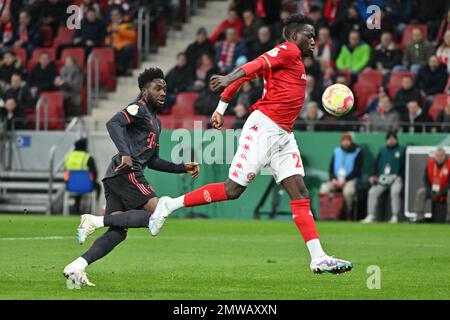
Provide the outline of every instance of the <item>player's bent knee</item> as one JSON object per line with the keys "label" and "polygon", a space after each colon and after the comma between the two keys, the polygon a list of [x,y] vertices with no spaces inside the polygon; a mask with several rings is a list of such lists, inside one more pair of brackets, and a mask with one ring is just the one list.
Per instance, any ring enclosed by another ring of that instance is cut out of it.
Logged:
{"label": "player's bent knee", "polygon": [[245,189],[246,188],[236,183],[229,180],[226,184],[226,189],[225,189],[227,196],[227,197],[229,200],[233,200],[238,199]]}

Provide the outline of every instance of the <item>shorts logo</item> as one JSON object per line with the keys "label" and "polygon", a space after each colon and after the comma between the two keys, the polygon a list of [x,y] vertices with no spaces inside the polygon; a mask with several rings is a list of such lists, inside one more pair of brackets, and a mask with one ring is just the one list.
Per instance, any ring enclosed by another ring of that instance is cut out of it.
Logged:
{"label": "shorts logo", "polygon": [[213,200],[212,199],[208,190],[205,190],[203,194],[204,198],[207,203],[209,203]]}
{"label": "shorts logo", "polygon": [[243,169],[243,165],[241,163],[237,163],[236,166],[237,168],[242,170]]}
{"label": "shorts logo", "polygon": [[234,171],[232,174],[233,177],[238,178],[239,178],[239,174],[236,172],[238,171]]}
{"label": "shorts logo", "polygon": [[255,173],[251,172],[247,174],[247,179],[250,183],[255,177]]}
{"label": "shorts logo", "polygon": [[258,132],[258,127],[255,125],[251,127],[250,130],[254,130],[252,131]]}
{"label": "shorts logo", "polygon": [[246,149],[248,151],[250,148],[251,147],[247,144],[246,143],[243,147],[245,151]]}

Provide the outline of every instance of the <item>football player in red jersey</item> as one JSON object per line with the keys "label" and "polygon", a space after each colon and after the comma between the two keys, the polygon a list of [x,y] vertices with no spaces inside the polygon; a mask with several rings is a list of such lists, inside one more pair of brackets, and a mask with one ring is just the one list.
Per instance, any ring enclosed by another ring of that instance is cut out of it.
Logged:
{"label": "football player in red jersey", "polygon": [[216,75],[211,78],[211,88],[216,91],[224,89],[218,106],[212,117],[213,128],[221,129],[224,123],[223,115],[230,100],[244,82],[261,76],[264,81],[264,89],[262,97],[251,108],[251,113],[243,128],[239,142],[239,146],[231,165],[227,182],[209,184],[175,199],[168,197],[162,197],[150,219],[149,228],[152,235],[157,236],[169,214],[178,208],[202,205],[213,202],[236,199],[242,194],[248,185],[263,168],[269,168],[277,183],[281,183],[290,196],[293,219],[303,237],[311,256],[310,269],[316,273],[328,272],[333,273],[342,273],[352,270],[351,262],[327,256],[321,246],[310,206],[309,192],[303,180],[304,170],[299,150],[292,129],[304,102],[306,83],[306,74],[301,54],[311,55],[315,45],[315,31],[311,20],[301,15],[294,15],[287,20],[283,32],[286,41],[252,61],[242,66],[225,76]]}

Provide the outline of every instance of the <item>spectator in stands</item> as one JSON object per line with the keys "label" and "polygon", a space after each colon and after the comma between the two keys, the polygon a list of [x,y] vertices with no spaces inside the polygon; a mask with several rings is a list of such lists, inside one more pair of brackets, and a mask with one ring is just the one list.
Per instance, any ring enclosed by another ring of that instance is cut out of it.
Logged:
{"label": "spectator in stands", "polygon": [[229,28],[226,32],[226,37],[224,41],[220,44],[216,51],[216,59],[219,68],[221,72],[225,74],[230,72],[235,69],[237,59],[241,57],[246,55],[246,48],[244,42],[239,40],[237,31],[233,28]]}
{"label": "spectator in stands", "polygon": [[318,103],[314,101],[309,101],[305,108],[302,109],[299,123],[295,127],[296,130],[313,131],[320,131],[324,129],[324,126],[320,123],[324,117],[323,111],[319,109]]}
{"label": "spectator in stands", "polygon": [[20,58],[15,55],[14,51],[8,51],[3,55],[3,59],[0,63],[0,90],[6,86],[6,84],[10,83],[12,75],[15,73],[23,74],[24,70],[22,62]]}
{"label": "spectator in stands", "polygon": [[258,57],[264,53],[270,50],[275,46],[275,42],[271,40],[271,32],[269,27],[267,26],[262,26],[258,31],[258,35],[256,40],[255,41],[251,43],[250,47],[246,47],[248,48],[248,60],[252,60]]}
{"label": "spectator in stands", "polygon": [[14,42],[14,25],[9,12],[5,10],[0,16],[0,54],[7,51],[13,46]]}
{"label": "spectator in stands", "polygon": [[423,222],[425,217],[424,218],[426,200],[431,199],[432,203],[447,203],[447,222],[450,222],[450,160],[447,156],[445,150],[442,148],[437,148],[435,152],[434,158],[429,158],[423,176],[424,187],[419,188],[416,192],[414,204],[414,208],[416,215],[416,222]]}
{"label": "spectator in stands", "polygon": [[285,41],[283,37],[283,31],[284,25],[288,18],[292,15],[291,11],[286,8],[281,8],[279,16],[279,20],[272,24],[272,31],[273,39],[274,37],[276,43],[280,43],[284,41]]}
{"label": "spectator in stands", "polygon": [[313,21],[315,29],[315,30],[319,30],[319,29],[324,27],[328,27],[328,21],[323,16],[322,8],[320,6],[316,5],[312,5],[308,14],[306,15]]}
{"label": "spectator in stands", "polygon": [[351,72],[353,78],[355,79],[358,73],[366,67],[370,60],[371,54],[371,48],[368,44],[361,40],[360,32],[356,30],[352,30],[349,35],[348,40],[348,44],[343,45],[337,58],[336,62],[337,70],[342,71]]}
{"label": "spectator in stands", "polygon": [[199,92],[204,90],[209,83],[211,76],[219,73],[219,70],[215,63],[214,59],[212,55],[208,53],[203,53],[198,59],[197,64],[196,62],[197,67],[193,74],[193,84],[188,89],[188,91],[195,91]]}
{"label": "spectator in stands", "polygon": [[326,88],[331,85],[335,83],[336,83],[336,72],[333,66],[332,67],[333,62],[331,60],[328,65],[325,66],[322,77],[323,84],[323,88]]}
{"label": "spectator in stands", "polygon": [[[94,189],[96,193],[97,202],[100,195],[100,191],[101,187],[97,180],[98,176],[98,172],[96,164],[94,158],[87,152],[88,142],[86,138],[75,141],[74,150],[67,154],[64,159],[65,174],[64,179],[66,182],[70,180],[71,171],[85,170],[90,172],[90,176],[91,180],[94,185]],[[75,196],[75,206],[74,210],[76,214],[81,214],[81,204],[82,196]]]}
{"label": "spectator in stands", "polygon": [[320,88],[320,84],[316,84],[316,79],[312,76],[307,74],[306,79],[306,87],[305,94],[304,105],[306,105],[311,101],[313,101],[317,103],[321,103],[322,95],[322,91]]}
{"label": "spectator in stands", "polygon": [[443,43],[439,46],[436,52],[436,55],[441,63],[447,66],[447,71],[450,75],[450,29],[445,32],[444,37]]}
{"label": "spectator in stands", "polygon": [[166,74],[167,90],[167,101],[166,106],[170,107],[174,104],[176,99],[176,95],[181,92],[186,91],[188,87],[192,84],[192,75],[187,65],[186,56],[184,52],[177,53],[177,58],[176,65]]}
{"label": "spectator in stands", "polygon": [[31,57],[34,48],[38,47],[40,43],[40,29],[38,25],[32,25],[31,20],[30,14],[25,10],[20,12],[19,18],[19,22],[16,27],[15,32],[15,38],[14,47],[21,47],[26,49],[28,57]]}
{"label": "spectator in stands", "polygon": [[345,8],[348,4],[346,0],[326,0],[325,3],[324,7],[323,12],[324,17],[326,18],[329,25],[333,25],[343,12],[346,12],[346,8]]}
{"label": "spectator in stands", "polygon": [[360,16],[358,11],[355,6],[349,6],[347,9],[347,13],[335,21],[334,25],[331,26],[332,33],[332,37],[337,38],[340,45],[341,45],[347,42],[349,34],[352,30],[357,30],[361,32],[364,28],[364,23]]}
{"label": "spectator in stands", "polygon": [[56,71],[56,67],[55,63],[51,59],[49,52],[43,52],[39,58],[39,63],[35,65],[31,72],[29,76],[28,83],[31,88],[32,95],[36,99],[41,92],[46,91],[50,91],[54,89],[54,81],[57,75]]}
{"label": "spectator in stands", "polygon": [[404,165],[404,148],[399,145],[397,136],[395,132],[388,132],[386,136],[386,146],[381,148],[373,164],[369,180],[371,187],[368,196],[368,212],[367,217],[361,222],[366,223],[375,222],[381,218],[379,205],[383,194],[389,190],[390,195],[392,215],[390,221],[392,223],[398,223],[401,207],[401,192],[403,187]]}
{"label": "spectator in stands", "polygon": [[428,38],[431,42],[434,40],[438,31],[440,22],[440,18],[444,12],[448,9],[448,0],[435,0],[431,1],[427,0],[416,0],[415,2],[417,6],[416,10],[418,22],[426,24],[428,28]]}
{"label": "spectator in stands", "polygon": [[392,33],[388,32],[384,32],[381,36],[381,42],[374,49],[370,64],[371,68],[381,71],[384,75],[388,75],[393,68],[398,65],[401,65],[402,61],[402,53],[396,46],[394,42],[392,37]]}
{"label": "spectator in stands", "polygon": [[198,64],[199,59],[203,54],[214,55],[215,51],[212,45],[209,41],[207,36],[207,32],[205,28],[201,26],[198,30],[196,34],[195,41],[188,46],[185,52],[188,66],[190,68],[191,72],[195,72]]}
{"label": "spectator in stands", "polygon": [[242,129],[244,124],[247,119],[249,115],[249,110],[242,104],[237,104],[234,108],[235,119],[232,128],[236,130],[237,129]]}
{"label": "spectator in stands", "polygon": [[0,0],[0,16],[4,13],[8,13],[8,14],[12,19],[13,20],[18,20],[19,15],[20,11],[23,6],[25,1],[23,0]]}
{"label": "spectator in stands", "polygon": [[394,68],[394,71],[404,71],[409,70],[415,73],[417,73],[421,66],[425,65],[430,57],[434,51],[433,45],[423,38],[422,32],[418,27],[412,30],[410,45],[407,46],[403,55],[403,66]]}
{"label": "spectator in stands", "polygon": [[449,30],[450,30],[450,7],[449,7],[443,17],[440,23],[440,24],[436,38],[436,41],[438,44],[443,41],[445,32]]}
{"label": "spectator in stands", "polygon": [[213,113],[216,108],[218,103],[220,100],[220,96],[216,93],[211,91],[210,86],[206,86],[205,90],[203,90],[197,100],[195,101],[194,106],[195,109],[197,114],[209,116]]}
{"label": "spectator in stands", "polygon": [[385,131],[383,132],[392,131],[396,131],[399,127],[400,116],[399,116],[398,112],[393,109],[390,99],[388,95],[384,95],[379,98],[379,103],[377,109],[369,114],[368,119],[368,127],[370,131]]}
{"label": "spectator in stands", "polygon": [[434,95],[439,93],[443,93],[445,87],[447,82],[448,75],[446,65],[441,64],[436,56],[434,55],[429,57],[428,62],[425,66],[421,67],[419,71],[417,76],[416,81],[418,87],[426,97],[427,106],[431,103]]}
{"label": "spectator in stands", "polygon": [[440,111],[436,119],[436,121],[437,127],[439,132],[450,132],[450,101],[448,101],[443,110]]}
{"label": "spectator in stands", "polygon": [[429,124],[433,122],[432,118],[426,113],[422,109],[419,101],[415,100],[410,100],[407,104],[408,113],[402,115],[402,122],[409,123],[404,125],[403,126],[403,131],[413,133],[425,132],[429,132],[431,128],[430,126],[424,126],[424,123]]}
{"label": "spectator in stands", "polygon": [[356,186],[361,173],[363,162],[363,153],[360,147],[356,144],[354,142],[351,135],[348,132],[342,133],[340,146],[335,148],[329,166],[329,173],[330,181],[323,183],[320,187],[320,194],[329,194],[337,192],[342,192],[345,200],[344,211],[345,216],[350,216],[353,208],[353,201],[356,194]]}
{"label": "spectator in stands", "polygon": [[115,52],[115,57],[117,68],[117,74],[130,76],[132,74],[130,70],[134,55],[134,46],[136,42],[136,33],[133,24],[124,21],[120,9],[116,8],[111,11],[111,23],[107,29],[109,36],[106,43],[113,47]]}
{"label": "spectator in stands", "polygon": [[334,42],[330,35],[330,29],[327,27],[321,27],[318,32],[318,39],[315,46],[314,55],[315,60],[319,62],[322,70],[323,71],[329,66],[333,64],[336,59],[337,52],[338,48],[335,40]]}
{"label": "spectator in stands", "polygon": [[5,101],[11,98],[15,100],[16,106],[18,109],[23,110],[33,108],[34,104],[34,100],[32,96],[31,91],[27,84],[23,81],[20,73],[14,73],[11,78],[10,84],[7,88],[4,93],[4,97],[3,97]]}
{"label": "spectator in stands", "polygon": [[58,29],[61,25],[65,25],[66,19],[67,19],[67,15],[66,11],[69,4],[67,0],[47,0],[43,2],[41,14],[41,20],[44,26],[48,26],[52,29],[52,33],[53,37],[57,37],[56,36]]}
{"label": "spectator in stands", "polygon": [[320,63],[315,60],[313,56],[306,56],[302,58],[303,60],[304,65],[306,73],[306,74],[311,76],[316,80],[314,85],[315,85],[314,89],[318,91],[321,95],[323,91],[322,78],[321,66]]}
{"label": "spectator in stands", "polygon": [[104,22],[100,19],[97,16],[96,10],[89,8],[86,13],[86,17],[81,20],[81,24],[80,29],[77,29],[73,37],[73,45],[85,47],[87,55],[89,54],[93,47],[98,47],[103,46],[106,35],[106,28]]}
{"label": "spectator in stands", "polygon": [[236,31],[236,38],[238,39],[240,38],[242,34],[243,26],[242,22],[236,10],[231,8],[228,12],[228,16],[226,20],[222,21],[211,36],[209,40],[213,43],[215,43],[221,36],[226,31],[230,29],[235,29]]}
{"label": "spectator in stands", "polygon": [[422,95],[421,97],[420,91],[414,84],[413,78],[408,75],[402,78],[401,88],[397,92],[393,100],[393,104],[394,108],[398,113],[402,115],[407,113],[407,109],[406,106],[408,102],[413,100],[420,101],[422,100]]}
{"label": "spectator in stands", "polygon": [[251,47],[253,43],[257,41],[259,28],[260,29],[261,28],[263,24],[260,18],[255,16],[252,10],[250,9],[246,9],[243,13],[243,25],[242,38],[245,43],[246,47]]}
{"label": "spectator in stands", "polygon": [[388,16],[391,21],[396,21],[396,32],[395,37],[400,39],[403,31],[407,25],[410,21],[413,9],[413,0],[384,0],[384,7]]}
{"label": "spectator in stands", "polygon": [[67,56],[64,62],[64,66],[61,68],[59,76],[55,78],[54,85],[57,88],[63,93],[64,97],[64,108],[66,117],[69,118],[79,116],[82,114],[82,98],[81,93],[83,85],[83,70],[76,60],[73,56]]}
{"label": "spectator in stands", "polygon": [[101,16],[101,9],[98,3],[96,3],[96,0],[82,0],[82,2],[80,6],[81,10],[82,16],[81,18],[85,18],[87,15],[89,10],[94,10],[96,14],[97,18]]}
{"label": "spectator in stands", "polygon": [[18,129],[25,129],[26,125],[26,119],[24,111],[20,108],[17,107],[17,101],[13,98],[9,98],[0,102],[0,122],[2,127],[6,127],[7,130]]}

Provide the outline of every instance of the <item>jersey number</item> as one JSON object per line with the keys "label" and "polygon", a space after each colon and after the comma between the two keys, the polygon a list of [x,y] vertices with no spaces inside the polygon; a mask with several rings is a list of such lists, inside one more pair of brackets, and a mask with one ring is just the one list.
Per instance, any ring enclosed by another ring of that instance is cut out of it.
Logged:
{"label": "jersey number", "polygon": [[295,166],[296,168],[300,168],[302,167],[301,162],[300,155],[298,154],[294,154],[296,153],[292,154],[293,158],[296,160],[296,164]]}
{"label": "jersey number", "polygon": [[148,137],[147,140],[148,144],[148,148],[150,148],[151,149],[155,143],[155,136],[156,136],[154,132],[150,132]]}

